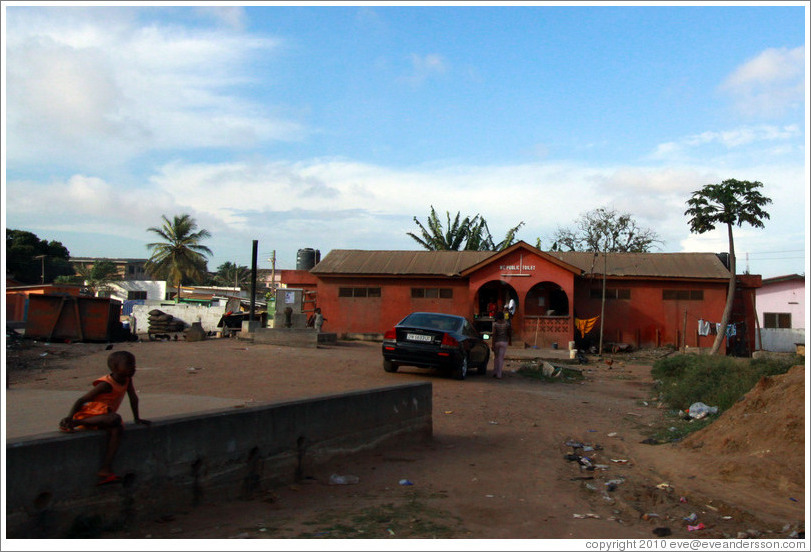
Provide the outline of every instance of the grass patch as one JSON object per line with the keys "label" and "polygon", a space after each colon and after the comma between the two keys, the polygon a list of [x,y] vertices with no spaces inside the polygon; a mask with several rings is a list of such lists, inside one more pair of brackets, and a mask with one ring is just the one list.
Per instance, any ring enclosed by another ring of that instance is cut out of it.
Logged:
{"label": "grass patch", "polygon": [[651,373],[656,382],[662,401],[673,409],[684,411],[697,402],[702,402],[710,406],[717,406],[720,412],[727,410],[751,390],[762,377],[783,374],[796,364],[802,364],[802,359],[798,357],[782,359],[767,358],[757,359],[745,359],[704,355],[679,355],[661,359],[654,363]]}
{"label": "grass patch", "polygon": [[339,512],[331,510],[309,524],[313,528],[295,538],[350,539],[355,538],[367,539],[378,538],[453,538],[459,534],[462,529],[460,519],[442,510],[427,505],[419,493],[412,493],[406,502],[399,504],[389,503],[368,507],[352,512]]}

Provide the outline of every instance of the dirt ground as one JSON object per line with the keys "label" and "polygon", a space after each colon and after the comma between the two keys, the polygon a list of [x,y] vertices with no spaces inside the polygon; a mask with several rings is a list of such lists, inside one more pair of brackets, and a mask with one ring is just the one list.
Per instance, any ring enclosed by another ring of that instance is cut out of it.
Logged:
{"label": "dirt ground", "polygon": [[[463,382],[432,372],[403,366],[397,374],[384,373],[378,343],[350,342],[314,349],[259,345],[235,339],[210,339],[193,343],[185,341],[116,343],[115,348],[133,351],[139,364],[135,382],[140,395],[170,393],[238,399],[247,407],[261,403],[418,381],[433,384],[433,440],[423,445],[387,448],[337,460],[296,484],[270,490],[252,500],[224,504],[209,496],[202,505],[139,523],[109,537],[187,539],[233,538],[492,539],[697,538],[804,538],[806,509],[805,368],[799,365],[785,375],[764,380],[739,403],[706,428],[680,442],[653,445],[642,443],[674,422],[673,414],[658,402],[650,374],[651,354],[618,355],[610,367],[594,358],[582,367],[584,379],[542,381],[516,372],[529,361],[510,354],[504,380],[472,374]],[[32,344],[7,350],[7,387],[85,391],[94,377],[104,373],[107,353],[103,344]],[[357,485],[328,485],[330,474],[358,476]],[[585,469],[576,456],[587,456],[595,470]],[[128,406],[121,406],[125,421],[132,421]]]}

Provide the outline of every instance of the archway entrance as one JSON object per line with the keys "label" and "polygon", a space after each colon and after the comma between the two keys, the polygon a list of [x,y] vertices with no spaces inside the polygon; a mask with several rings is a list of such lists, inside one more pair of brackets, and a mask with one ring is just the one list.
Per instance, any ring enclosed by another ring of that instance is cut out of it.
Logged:
{"label": "archway entrance", "polygon": [[518,294],[512,286],[503,281],[493,280],[482,285],[477,292],[474,317],[477,329],[482,332],[491,332],[493,319],[495,312],[502,311],[511,298],[515,303],[516,307],[516,313],[519,313],[519,299]]}
{"label": "archway entrance", "polygon": [[570,331],[571,323],[569,298],[565,291],[556,283],[549,281],[544,281],[533,286],[527,293],[524,308],[524,330],[525,340],[530,346],[542,348],[561,345],[566,347],[566,343],[570,338]]}

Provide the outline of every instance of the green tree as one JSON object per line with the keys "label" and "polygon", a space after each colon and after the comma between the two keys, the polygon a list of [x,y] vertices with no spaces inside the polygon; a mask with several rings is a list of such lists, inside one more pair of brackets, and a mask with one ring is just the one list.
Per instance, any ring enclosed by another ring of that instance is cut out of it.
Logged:
{"label": "green tree", "polygon": [[216,285],[230,287],[243,287],[249,284],[251,277],[251,270],[246,266],[239,266],[234,263],[226,262],[219,266],[214,276],[214,281]]}
{"label": "green tree", "polygon": [[478,214],[473,217],[468,216],[462,219],[459,211],[451,222],[450,212],[446,212],[446,228],[443,230],[443,224],[432,205],[427,222],[427,229],[415,216],[413,219],[420,229],[420,235],[410,232],[406,233],[427,250],[471,250],[480,251],[501,250],[513,244],[518,230],[524,225],[524,221],[510,229],[503,240],[497,244],[494,241],[485,219]]}
{"label": "green tree", "polygon": [[155,234],[163,240],[146,245],[153,252],[145,265],[146,271],[154,277],[163,278],[171,285],[177,288],[177,298],[180,298],[180,288],[184,280],[204,277],[206,272],[206,255],[212,255],[211,250],[200,242],[212,236],[206,229],[197,230],[197,223],[190,215],[184,214],[179,216],[175,215],[171,221],[163,214],[163,223],[162,227],[151,227],[146,230]]}
{"label": "green tree", "polygon": [[627,213],[619,213],[614,209],[599,208],[581,214],[572,227],[559,227],[550,239],[553,243],[552,250],[584,251],[633,252],[648,252],[658,243],[662,243],[656,232],[651,229],[639,227],[631,215]]}
{"label": "green tree", "polygon": [[95,296],[100,292],[108,290],[110,282],[121,280],[121,277],[115,264],[108,260],[100,260],[89,265],[81,264],[75,265],[76,274],[72,276],[60,276],[55,281],[59,283],[69,283],[83,285],[87,293]]}
{"label": "green tree", "polygon": [[24,284],[38,284],[42,282],[42,276],[44,271],[44,283],[50,283],[60,276],[72,275],[74,271],[69,261],[70,253],[61,242],[43,240],[31,232],[22,230],[6,229],[6,240],[5,247],[7,271],[12,275],[14,279]]}
{"label": "green tree", "polygon": [[[701,190],[695,191],[687,202],[688,208],[684,214],[690,216],[689,224],[691,233],[702,234],[715,229],[718,224],[726,224],[729,248],[730,276],[727,299],[720,326],[726,328],[731,314],[736,284],[736,263],[733,233],[733,225],[741,226],[745,223],[757,228],[764,228],[763,220],[771,217],[762,207],[771,203],[771,199],[762,195],[758,190],[763,184],[757,181],[753,182],[729,179],[717,184],[706,184]],[[719,332],[709,354],[717,354],[724,339],[724,332]]]}

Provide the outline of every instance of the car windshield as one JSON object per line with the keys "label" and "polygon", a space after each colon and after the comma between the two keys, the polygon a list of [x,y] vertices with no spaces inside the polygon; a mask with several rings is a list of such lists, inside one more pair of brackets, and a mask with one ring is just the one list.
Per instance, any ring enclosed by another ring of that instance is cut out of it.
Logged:
{"label": "car windshield", "polygon": [[460,326],[460,319],[437,314],[423,313],[417,313],[409,316],[401,322],[403,325],[420,327],[444,331],[457,331]]}

